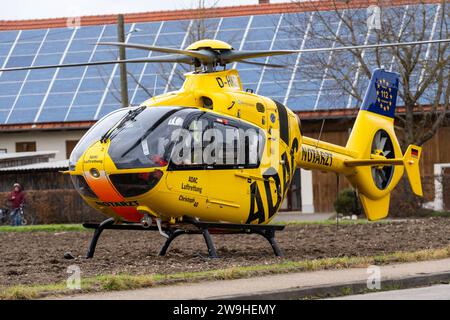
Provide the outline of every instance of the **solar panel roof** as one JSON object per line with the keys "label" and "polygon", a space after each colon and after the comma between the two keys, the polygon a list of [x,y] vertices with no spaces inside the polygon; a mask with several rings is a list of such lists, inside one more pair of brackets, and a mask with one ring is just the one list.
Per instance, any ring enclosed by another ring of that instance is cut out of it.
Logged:
{"label": "solar panel roof", "polygon": [[[52,122],[95,120],[120,107],[119,67],[115,65],[9,72],[0,73],[0,124]],[[213,38],[228,42],[237,50],[294,49],[340,46],[332,36],[349,37],[351,33],[334,12],[303,12],[295,13],[215,18],[202,21],[205,27],[201,35],[194,33],[198,21],[184,20],[134,23],[126,24],[126,41],[152,45],[185,48],[198,37]],[[256,93],[268,96],[286,104],[293,110],[314,110],[358,107],[358,101],[349,93],[339,88],[333,75],[334,69],[319,69],[314,62],[318,58],[338,64],[345,60],[341,72],[351,78],[362,95],[365,90],[367,79],[360,65],[349,52],[334,53],[306,53],[287,56],[254,59],[259,62],[289,64],[285,70],[265,68],[237,63],[244,87],[253,89]],[[5,31],[0,32],[0,67],[7,67],[86,62],[117,59],[117,49],[92,44],[101,41],[117,41],[116,25],[98,25],[75,28],[63,28]],[[184,66],[165,64],[128,64],[130,103],[136,105],[152,96],[178,88],[182,83],[182,73],[189,70]],[[366,29],[367,14],[365,9],[355,9],[348,13],[356,22],[354,28],[360,28],[357,40],[359,44],[370,43],[377,41],[375,32]],[[364,57],[369,69],[382,65],[388,69],[396,70],[396,62],[387,54],[375,57],[374,52],[366,51]],[[436,24],[440,16],[440,4],[427,5],[427,21]],[[127,58],[141,58],[155,56],[160,53],[137,50],[127,50]],[[412,6],[391,7],[398,15],[400,24]],[[431,25],[427,30],[426,37],[435,39],[439,37]],[[434,54],[430,44],[423,54],[429,59]],[[418,68],[414,79],[419,82],[422,69]],[[330,35],[327,40],[317,35]],[[427,94],[421,102],[427,103]]]}

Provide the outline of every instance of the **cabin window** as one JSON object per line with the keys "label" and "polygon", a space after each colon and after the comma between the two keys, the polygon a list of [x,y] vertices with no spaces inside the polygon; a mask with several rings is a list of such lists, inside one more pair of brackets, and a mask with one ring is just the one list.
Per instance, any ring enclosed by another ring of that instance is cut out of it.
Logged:
{"label": "cabin window", "polygon": [[264,133],[258,128],[238,120],[213,114],[209,112],[190,120],[185,126],[188,130],[189,134],[181,139],[177,145],[173,149],[170,168],[175,170],[214,169],[247,168],[255,168],[259,166],[264,146]]}

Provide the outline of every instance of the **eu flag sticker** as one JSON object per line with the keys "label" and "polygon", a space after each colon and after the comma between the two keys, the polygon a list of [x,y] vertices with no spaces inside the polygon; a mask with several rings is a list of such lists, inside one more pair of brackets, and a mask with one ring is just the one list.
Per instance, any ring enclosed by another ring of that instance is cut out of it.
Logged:
{"label": "eu flag sticker", "polygon": [[392,89],[389,82],[385,79],[379,79],[376,83],[376,89],[377,103],[378,107],[384,111],[389,111],[393,104],[393,100]]}
{"label": "eu flag sticker", "polygon": [[399,75],[393,72],[389,72],[382,69],[376,69],[373,74],[364,99],[361,109],[392,118],[394,117],[396,104],[399,81]]}

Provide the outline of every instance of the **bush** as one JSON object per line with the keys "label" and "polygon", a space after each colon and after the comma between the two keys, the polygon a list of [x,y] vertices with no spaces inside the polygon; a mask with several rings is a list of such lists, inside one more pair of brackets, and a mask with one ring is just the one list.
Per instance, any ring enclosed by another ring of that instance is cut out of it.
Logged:
{"label": "bush", "polygon": [[351,188],[347,188],[338,193],[337,197],[333,204],[335,209],[336,213],[346,215],[360,215],[360,208],[359,201],[356,197],[355,190]]}
{"label": "bush", "polygon": [[[87,221],[101,221],[105,219],[104,215],[87,205],[83,200],[76,190],[58,189],[52,190],[26,190],[26,199],[24,211],[28,222],[38,224],[71,223],[79,223]],[[9,192],[0,192],[0,207],[3,207],[1,200],[7,199]]]}
{"label": "bush", "polygon": [[[398,184],[391,193],[390,204],[389,216],[393,218],[405,218],[419,216],[426,213],[427,210],[422,208],[422,203],[423,199],[421,199],[413,194],[408,179],[405,177],[403,177]],[[424,190],[426,193],[426,188],[424,185]]]}

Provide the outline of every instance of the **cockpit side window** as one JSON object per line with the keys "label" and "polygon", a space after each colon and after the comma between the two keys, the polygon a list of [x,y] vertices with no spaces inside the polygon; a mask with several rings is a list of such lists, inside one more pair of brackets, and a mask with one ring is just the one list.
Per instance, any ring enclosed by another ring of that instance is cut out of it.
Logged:
{"label": "cockpit side window", "polygon": [[209,113],[206,113],[196,118],[188,120],[185,126],[187,132],[186,136],[180,138],[173,149],[169,169],[176,170],[217,169],[246,168],[255,168],[259,166],[264,146],[264,133],[258,128],[238,120]]}

